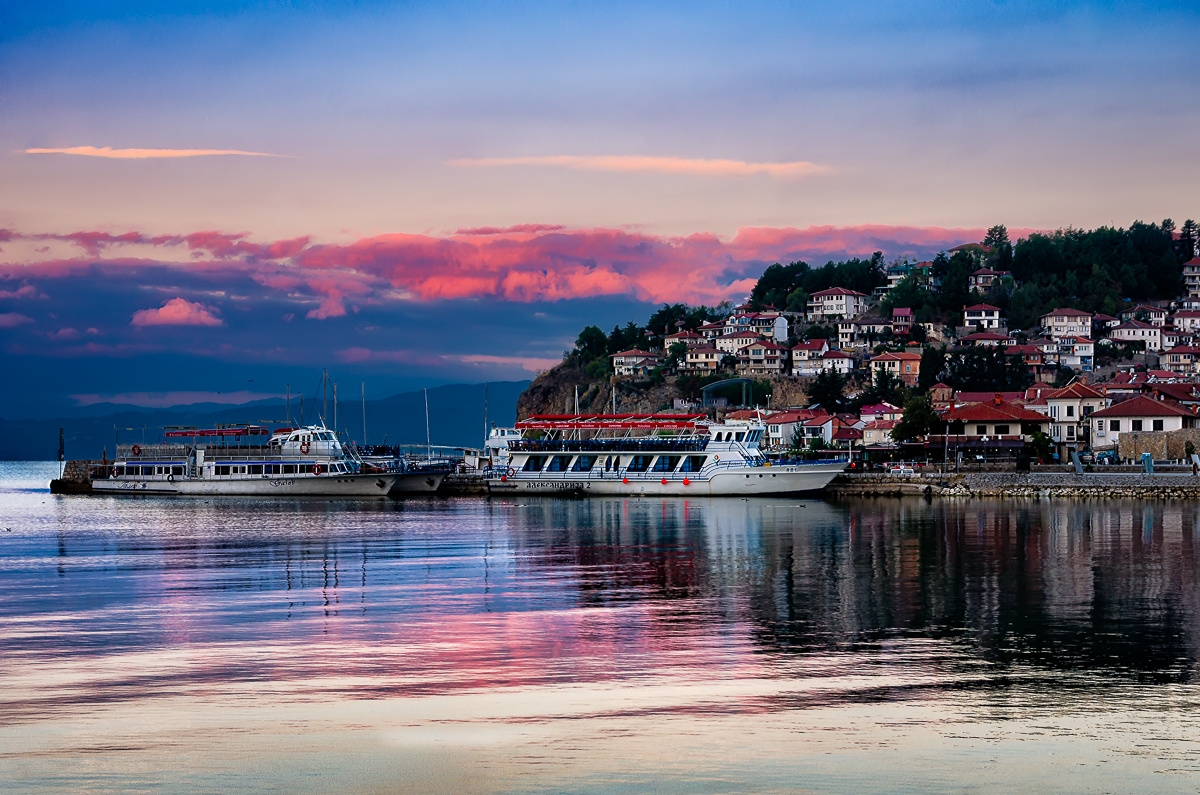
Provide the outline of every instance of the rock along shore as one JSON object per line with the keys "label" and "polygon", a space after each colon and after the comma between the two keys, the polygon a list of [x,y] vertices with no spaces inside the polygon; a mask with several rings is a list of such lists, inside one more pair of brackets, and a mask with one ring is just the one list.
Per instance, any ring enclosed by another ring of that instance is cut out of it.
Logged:
{"label": "rock along shore", "polygon": [[1087,499],[1106,498],[1176,500],[1200,499],[1200,479],[1189,474],[1165,473],[1152,475],[1103,473],[1068,474],[1060,473],[973,473],[944,475],[939,473],[908,476],[863,473],[839,475],[827,488],[826,493],[831,496],[891,496],[1045,498]]}

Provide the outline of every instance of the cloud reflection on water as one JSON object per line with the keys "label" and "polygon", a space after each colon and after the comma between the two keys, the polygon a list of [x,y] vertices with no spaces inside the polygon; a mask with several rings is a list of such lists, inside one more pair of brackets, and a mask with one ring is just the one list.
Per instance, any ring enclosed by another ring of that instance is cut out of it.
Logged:
{"label": "cloud reflection on water", "polygon": [[[64,499],[15,490],[0,495],[14,528],[0,551],[5,612],[0,616],[0,745],[0,768],[31,787],[65,781],[84,791],[134,758],[152,786],[201,790],[219,780],[252,787],[277,774],[300,791],[314,788],[303,771],[324,770],[341,790],[496,791],[549,789],[722,791],[886,786],[898,776],[914,790],[1003,789],[1067,753],[1083,767],[1060,782],[1065,790],[1087,788],[1091,766],[1113,761],[1124,789],[1153,791],[1164,768],[1194,778],[1197,767],[1194,670],[1197,653],[1197,509],[1183,503],[978,503],[616,500],[441,501],[353,504]],[[959,765],[963,754],[1026,760],[1020,772],[973,771]],[[216,780],[210,766],[223,754],[235,755]],[[195,760],[181,768],[169,761],[180,752]]]}

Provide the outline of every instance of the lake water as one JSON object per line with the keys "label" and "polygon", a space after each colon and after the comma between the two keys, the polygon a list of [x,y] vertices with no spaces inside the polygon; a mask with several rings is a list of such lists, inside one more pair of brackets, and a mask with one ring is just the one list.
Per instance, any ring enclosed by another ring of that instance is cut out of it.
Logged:
{"label": "lake water", "polygon": [[0,463],[0,790],[27,792],[547,793],[1194,792],[1200,789],[1200,505],[1188,503],[866,500],[436,499],[359,503],[56,497],[45,490],[55,465]]}

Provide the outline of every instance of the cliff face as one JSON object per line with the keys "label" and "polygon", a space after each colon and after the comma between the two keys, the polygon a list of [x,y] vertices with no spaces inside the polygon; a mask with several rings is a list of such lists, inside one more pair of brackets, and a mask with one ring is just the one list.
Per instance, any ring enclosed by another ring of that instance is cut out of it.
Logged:
{"label": "cliff face", "polygon": [[[518,417],[523,419],[533,414],[573,413],[576,387],[579,391],[579,408],[581,413],[607,413],[611,411],[613,385],[608,378],[598,380],[589,378],[582,368],[563,363],[538,376],[518,399],[517,406]],[[674,398],[682,396],[676,388],[677,377],[668,375],[661,383],[652,385],[647,381],[623,379],[616,383],[616,409],[618,413],[652,413],[672,409]],[[772,407],[802,406],[806,400],[803,383],[794,379],[772,379]],[[764,401],[763,396],[756,396],[760,406]]]}

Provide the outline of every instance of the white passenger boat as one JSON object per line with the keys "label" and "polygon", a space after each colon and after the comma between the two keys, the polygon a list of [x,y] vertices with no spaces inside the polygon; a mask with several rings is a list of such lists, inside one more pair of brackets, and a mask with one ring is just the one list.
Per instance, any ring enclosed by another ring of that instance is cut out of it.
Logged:
{"label": "white passenger boat", "polygon": [[507,464],[493,467],[488,482],[492,493],[552,493],[664,495],[763,495],[819,491],[848,466],[845,460],[775,464],[769,462],[758,447],[766,428],[760,421],[717,423],[702,415],[535,415],[515,425],[523,437],[507,440]]}
{"label": "white passenger boat", "polygon": [[164,444],[118,445],[115,463],[92,476],[92,490],[97,493],[214,496],[311,496],[357,498],[386,496],[401,475],[384,472],[363,472],[360,463],[348,454],[332,431],[320,425],[272,431],[258,426],[226,426],[209,429],[168,429],[163,436],[170,441]]}

